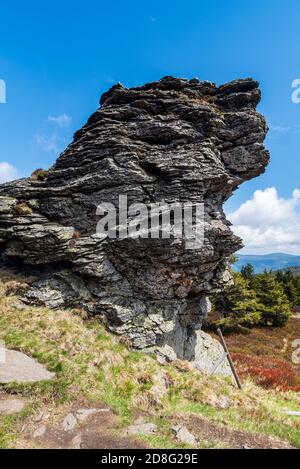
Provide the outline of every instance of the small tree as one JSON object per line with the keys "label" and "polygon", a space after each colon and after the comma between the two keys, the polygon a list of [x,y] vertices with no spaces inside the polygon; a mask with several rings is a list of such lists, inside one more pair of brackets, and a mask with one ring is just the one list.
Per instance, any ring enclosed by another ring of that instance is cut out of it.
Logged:
{"label": "small tree", "polygon": [[221,293],[217,294],[214,300],[214,306],[221,314],[223,318],[229,317],[237,319],[239,318],[243,318],[246,314],[257,313],[259,307],[255,292],[250,287],[249,280],[245,278],[239,273],[233,273],[233,284],[225,288]]}
{"label": "small tree", "polygon": [[268,326],[282,326],[286,324],[291,314],[291,308],[290,303],[282,285],[276,278],[276,277],[273,273],[265,271],[264,273],[256,276],[253,280],[253,287],[256,293],[258,301],[261,305],[261,325]]}
{"label": "small tree", "polygon": [[284,287],[284,291],[290,302],[293,307],[300,306],[300,277],[294,274],[290,269],[286,271],[278,271],[276,274],[276,280]]}
{"label": "small tree", "polygon": [[265,272],[259,275],[252,275],[252,269],[248,268],[243,271],[244,275],[240,273],[233,273],[234,285],[227,286],[223,291],[216,295],[213,302],[216,310],[220,312],[223,319],[221,324],[234,325],[240,324],[247,327],[260,326],[273,326],[277,327],[285,325],[289,318],[291,313],[291,308],[289,300],[284,290],[283,286],[272,272]]}
{"label": "small tree", "polygon": [[246,279],[250,281],[252,281],[254,277],[255,274],[253,265],[249,263],[245,265],[241,268],[241,275]]}

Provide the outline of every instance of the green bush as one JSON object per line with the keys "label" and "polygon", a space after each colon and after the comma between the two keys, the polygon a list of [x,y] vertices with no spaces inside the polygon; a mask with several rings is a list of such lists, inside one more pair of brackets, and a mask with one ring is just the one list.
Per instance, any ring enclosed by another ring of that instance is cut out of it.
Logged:
{"label": "green bush", "polygon": [[284,271],[280,271],[276,272],[276,279],[282,286],[292,306],[295,307],[300,306],[300,276],[293,273],[292,270],[286,270]]}
{"label": "green bush", "polygon": [[213,298],[214,308],[221,314],[222,320],[217,323],[221,326],[225,326],[229,327],[239,325],[250,328],[255,326],[274,327],[280,327],[286,324],[291,314],[291,305],[282,284],[277,279],[275,274],[268,272],[258,275],[254,275],[253,270],[249,268],[244,268],[241,273],[233,273],[233,284],[227,287]]}

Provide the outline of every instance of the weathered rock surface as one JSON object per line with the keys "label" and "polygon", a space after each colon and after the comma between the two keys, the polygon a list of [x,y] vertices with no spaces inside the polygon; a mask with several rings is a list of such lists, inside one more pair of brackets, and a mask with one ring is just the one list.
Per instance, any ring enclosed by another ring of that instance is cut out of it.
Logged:
{"label": "weathered rock surface", "polygon": [[110,409],[106,408],[100,409],[95,408],[92,408],[88,409],[78,409],[76,413],[76,418],[81,422],[83,422],[89,419],[89,417],[94,416],[92,415],[103,413],[110,412]]}
{"label": "weathered rock surface", "polygon": [[73,413],[69,413],[65,418],[63,421],[62,426],[64,431],[70,431],[74,429],[77,424],[77,420],[74,414]]}
{"label": "weathered rock surface", "polygon": [[200,330],[201,331],[197,331],[193,337],[194,344],[191,344],[190,349],[194,351],[191,356],[186,358],[193,362],[195,368],[202,372],[210,374],[214,371],[217,374],[225,376],[230,376],[231,372],[229,364],[227,358],[220,363],[220,359],[224,354],[224,350],[221,344],[210,336],[210,335]]}
{"label": "weathered rock surface", "polygon": [[181,425],[177,425],[172,428],[172,429],[176,436],[177,441],[188,445],[193,446],[196,444],[196,438],[185,426]]}
{"label": "weathered rock surface", "polygon": [[[128,337],[136,348],[150,351],[165,348],[181,359],[197,360],[197,332],[209,310],[208,295],[231,281],[227,271],[227,258],[242,246],[241,240],[233,234],[222,210],[222,205],[242,182],[257,176],[263,172],[269,160],[269,155],[263,144],[267,129],[265,119],[255,111],[260,99],[259,84],[251,79],[235,81],[219,87],[212,83],[166,77],[158,81],[130,90],[118,84],[101,97],[101,106],[90,118],[85,126],[75,134],[74,140],[47,173],[44,180],[24,179],[0,186],[0,246],[3,263],[12,263],[37,275],[38,279],[25,294],[24,301],[56,308],[65,306],[84,307],[90,315],[102,316],[110,330]],[[95,215],[99,203],[110,202],[118,206],[119,195],[128,195],[128,204],[143,203],[147,205],[158,202],[205,203],[205,243],[197,249],[187,249],[186,245],[171,239],[101,239],[95,235],[99,216]]]}
{"label": "weathered rock surface", "polygon": [[153,434],[157,430],[157,426],[153,423],[140,423],[142,424],[137,424],[129,426],[126,431],[126,434],[129,435],[137,435],[141,434],[145,435],[149,435]]}
{"label": "weathered rock surface", "polygon": [[42,365],[35,360],[22,353],[17,351],[9,350],[5,349],[5,359],[0,361],[0,383],[4,383],[17,382],[21,383],[30,382],[36,382],[46,380],[50,380],[54,378],[55,374],[50,372]]}
{"label": "weathered rock surface", "polygon": [[0,399],[0,415],[10,415],[21,412],[24,408],[26,403],[25,401],[21,399],[11,398],[7,398],[3,399]]}

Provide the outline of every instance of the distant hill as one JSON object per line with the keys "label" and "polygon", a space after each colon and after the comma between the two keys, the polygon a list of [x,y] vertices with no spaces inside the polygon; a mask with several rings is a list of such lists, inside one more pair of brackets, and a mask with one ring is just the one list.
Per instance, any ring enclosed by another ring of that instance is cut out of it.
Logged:
{"label": "distant hill", "polygon": [[300,276],[300,268],[299,266],[297,267],[290,267],[283,269],[279,269],[281,270],[285,270],[283,271],[290,270],[294,275],[299,276]]}
{"label": "distant hill", "polygon": [[256,273],[262,273],[265,269],[270,270],[278,270],[292,268],[296,268],[296,272],[300,271],[300,255],[298,256],[288,254],[280,253],[272,253],[274,254],[260,255],[243,255],[241,254],[237,255],[238,259],[234,266],[233,265],[234,270],[239,271],[241,270],[242,266],[248,263],[252,264],[254,268]]}

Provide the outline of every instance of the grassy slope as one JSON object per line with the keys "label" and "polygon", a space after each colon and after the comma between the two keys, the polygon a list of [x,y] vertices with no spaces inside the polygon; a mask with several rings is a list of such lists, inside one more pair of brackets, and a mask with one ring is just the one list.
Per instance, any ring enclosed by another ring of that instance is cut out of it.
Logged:
{"label": "grassy slope", "polygon": [[[46,382],[33,385],[20,385],[14,384],[3,386],[7,392],[27,396],[29,403],[25,410],[16,417],[0,417],[0,447],[12,447],[22,439],[20,429],[29,417],[44,405],[50,403],[58,410],[81,396],[86,399],[102,401],[111,407],[119,416],[119,428],[120,432],[139,414],[144,414],[149,421],[155,421],[159,427],[158,434],[145,439],[151,446],[163,448],[183,447],[174,440],[171,429],[173,418],[179,415],[196,414],[234,429],[240,429],[267,435],[276,436],[289,441],[294,445],[300,447],[300,421],[295,418],[282,415],[282,409],[299,410],[300,395],[292,392],[284,393],[264,390],[256,386],[250,381],[245,381],[243,391],[237,390],[230,380],[214,377],[208,378],[201,374],[193,371],[185,364],[180,362],[169,365],[160,365],[154,357],[130,350],[116,337],[109,334],[99,322],[83,320],[71,311],[54,311],[37,307],[21,307],[17,298],[5,296],[5,283],[12,278],[3,271],[0,275],[0,339],[4,340],[7,347],[22,351],[34,357],[47,366],[49,370],[56,372],[56,379],[51,382]],[[232,403],[229,409],[222,410],[219,405],[220,396],[228,396]],[[200,447],[214,447],[227,446],[221,442],[201,440]],[[162,383],[168,382],[167,390]]]}

